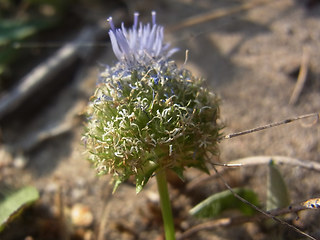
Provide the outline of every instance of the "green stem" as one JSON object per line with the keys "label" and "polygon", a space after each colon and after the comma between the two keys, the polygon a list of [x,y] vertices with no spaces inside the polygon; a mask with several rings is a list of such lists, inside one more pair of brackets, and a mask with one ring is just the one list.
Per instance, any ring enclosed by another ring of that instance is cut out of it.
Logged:
{"label": "green stem", "polygon": [[167,184],[166,175],[165,169],[161,169],[163,170],[158,171],[156,175],[157,182],[159,195],[160,195],[160,202],[162,214],[164,225],[166,240],[175,240],[175,234],[174,225],[171,206]]}

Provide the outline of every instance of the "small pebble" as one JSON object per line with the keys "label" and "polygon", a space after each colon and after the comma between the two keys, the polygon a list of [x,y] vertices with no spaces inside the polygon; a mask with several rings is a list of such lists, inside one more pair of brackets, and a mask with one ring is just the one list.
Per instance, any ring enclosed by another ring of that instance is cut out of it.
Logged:
{"label": "small pebble", "polygon": [[89,227],[93,222],[93,215],[88,206],[81,204],[74,204],[71,210],[71,220],[73,225],[79,227]]}
{"label": "small pebble", "polygon": [[24,240],[33,240],[35,239],[31,236],[27,236],[27,238],[26,236]]}
{"label": "small pebble", "polygon": [[26,157],[21,154],[18,155],[18,156],[14,158],[13,162],[13,166],[18,169],[22,169],[27,165],[27,161],[28,162]]}

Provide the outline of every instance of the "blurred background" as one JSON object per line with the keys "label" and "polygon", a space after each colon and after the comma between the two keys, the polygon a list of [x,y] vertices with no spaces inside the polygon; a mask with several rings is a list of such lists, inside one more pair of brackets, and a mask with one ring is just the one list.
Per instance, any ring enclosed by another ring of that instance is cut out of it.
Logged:
{"label": "blurred background", "polygon": [[[0,239],[164,239],[155,181],[150,181],[145,190],[137,195],[132,181],[122,185],[115,194],[111,195],[112,187],[109,183],[109,176],[97,177],[86,158],[85,149],[81,140],[86,119],[83,114],[90,97],[94,92],[99,73],[105,66],[116,63],[109,40],[107,17],[112,16],[117,27],[123,22],[129,27],[133,19],[133,13],[138,11],[142,22],[151,22],[151,10],[157,11],[157,23],[165,26],[165,39],[181,50],[172,57],[180,67],[184,65],[188,49],[186,67],[196,75],[206,79],[206,85],[221,97],[221,118],[225,125],[224,134],[243,130],[295,116],[320,111],[320,4],[317,0],[301,1],[290,0],[274,1],[252,0],[248,1],[234,0],[123,0],[95,1],[75,0],[0,0],[0,199],[5,199],[7,193],[28,186],[34,186],[39,193],[39,200],[29,208],[22,204],[16,211],[25,210],[15,219],[9,222],[0,235]],[[225,163],[235,159],[261,155],[268,156],[278,155],[316,162],[320,161],[319,124],[312,124],[313,119],[285,125],[261,132],[221,141],[221,158],[213,160]],[[191,207],[212,194],[227,189],[215,175],[209,178],[200,172],[189,169],[184,182],[174,176],[170,177],[170,182],[177,235],[204,221],[193,218],[188,213]],[[279,225],[248,221],[243,224],[202,230],[189,239],[277,239],[301,239],[301,235]],[[283,164],[280,168],[293,203],[320,196],[319,172]],[[219,168],[227,181],[233,187],[247,187],[257,192],[263,209],[266,196],[267,166],[261,165],[237,168]],[[306,211],[299,214],[299,219],[291,218],[290,223],[315,236],[320,236],[320,216],[318,211]],[[229,212],[222,217],[238,216],[237,213]]]}

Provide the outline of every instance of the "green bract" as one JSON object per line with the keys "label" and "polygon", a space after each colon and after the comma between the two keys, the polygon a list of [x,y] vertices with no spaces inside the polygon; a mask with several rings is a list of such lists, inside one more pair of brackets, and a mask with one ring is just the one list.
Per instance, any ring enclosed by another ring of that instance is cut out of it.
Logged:
{"label": "green bract", "polygon": [[147,183],[148,179],[160,169],[169,168],[175,171],[181,178],[185,167],[195,167],[207,172],[206,162],[208,155],[218,155],[217,141],[222,127],[216,122],[219,117],[219,101],[216,95],[202,87],[202,80],[194,77],[187,69],[179,69],[174,62],[164,58],[158,60],[135,64],[132,68],[122,61],[101,73],[101,78],[88,109],[88,116],[89,120],[84,138],[88,150],[90,154],[89,158],[99,174],[112,174],[115,185],[115,188],[131,176],[135,176],[137,192]]}

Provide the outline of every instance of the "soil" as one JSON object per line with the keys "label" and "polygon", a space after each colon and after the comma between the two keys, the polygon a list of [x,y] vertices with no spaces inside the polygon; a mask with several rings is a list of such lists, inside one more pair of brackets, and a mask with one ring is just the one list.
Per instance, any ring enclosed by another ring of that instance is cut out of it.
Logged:
{"label": "soil", "polygon": [[[111,15],[121,12],[128,16],[123,21],[129,22],[134,11],[139,11],[143,22],[149,21],[151,10],[157,10],[157,22],[166,27],[166,39],[181,50],[173,56],[179,66],[184,65],[187,48],[188,56],[186,67],[197,75],[205,78],[207,86],[221,97],[221,115],[225,134],[239,131],[300,115],[320,111],[320,5],[315,1],[296,1],[292,0],[272,1],[249,1],[257,4],[239,11],[248,1],[216,0],[132,1],[128,0],[116,8],[106,8],[95,5],[87,8],[84,18],[99,23]],[[15,112],[2,123],[2,138],[0,168],[1,187],[20,187],[28,185],[36,186],[40,193],[40,200],[9,225],[0,235],[1,239],[164,239],[155,179],[151,179],[143,191],[137,195],[133,181],[125,182],[113,195],[109,176],[97,177],[86,158],[85,149],[81,141],[85,123],[84,111],[89,98],[93,94],[101,64],[112,65],[116,61],[105,31],[106,46],[97,48],[94,55],[80,63],[75,64],[59,76],[60,81],[65,82],[52,90],[48,96],[41,94],[40,100],[34,95],[32,102],[38,103],[28,113],[28,102],[24,103],[23,111]],[[221,141],[219,162],[226,163],[231,160],[254,156],[286,156],[307,161],[320,162],[320,124],[312,124],[314,119],[306,119],[259,132]],[[196,170],[188,169],[185,183],[170,175],[170,190],[173,206],[177,235],[206,220],[196,220],[187,213],[195,204],[214,193],[226,190],[226,186],[217,178],[198,182],[195,188],[189,189],[190,184],[206,175]],[[304,239],[303,236],[280,224],[260,221],[249,221],[243,224],[214,228],[201,231],[187,239]],[[296,166],[280,165],[280,169],[288,188],[292,204],[320,196],[319,176],[318,172]],[[259,165],[252,167],[226,168],[218,167],[231,187],[246,187],[254,190],[258,195],[263,207],[266,199],[267,165]],[[298,219],[293,215],[288,216],[287,221],[320,240],[320,211],[300,211]],[[289,102],[297,81],[303,53],[307,54],[309,60],[307,80],[297,101],[294,105]],[[38,134],[67,123],[67,131],[34,140]],[[76,220],[71,218],[75,204],[81,204],[81,213]],[[214,17],[197,23],[194,18],[209,13]],[[221,217],[232,217],[237,215],[232,212]],[[191,17],[192,24],[183,27]]]}

